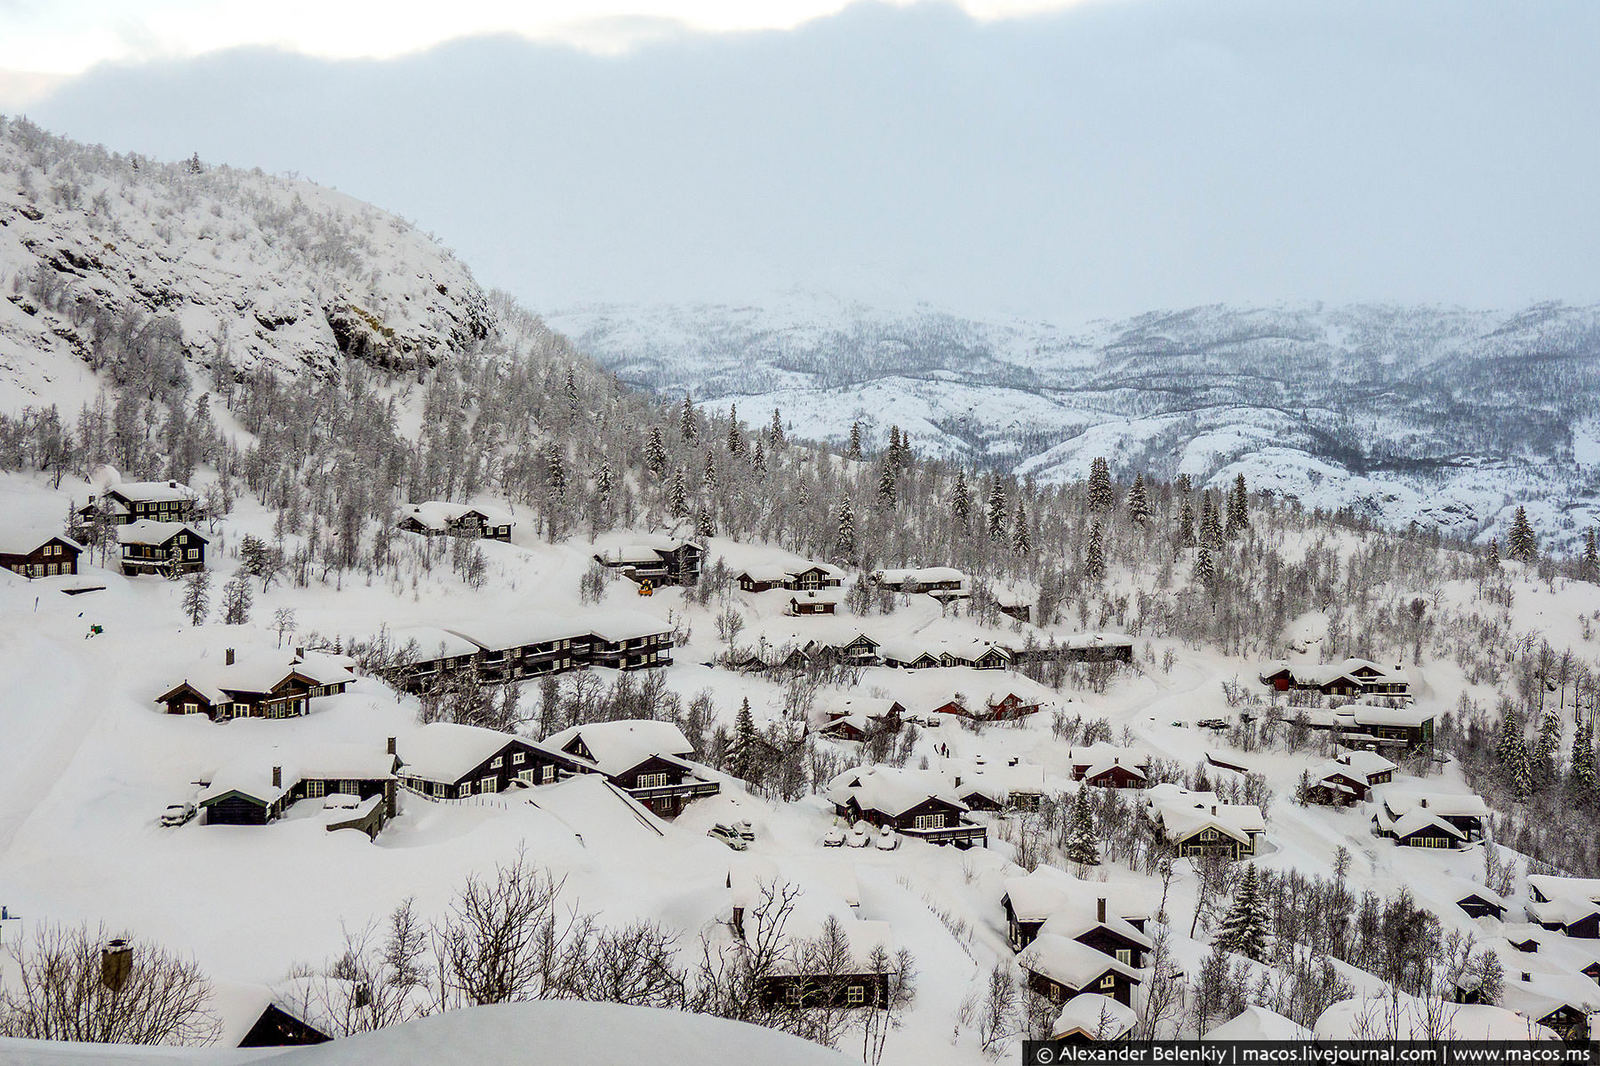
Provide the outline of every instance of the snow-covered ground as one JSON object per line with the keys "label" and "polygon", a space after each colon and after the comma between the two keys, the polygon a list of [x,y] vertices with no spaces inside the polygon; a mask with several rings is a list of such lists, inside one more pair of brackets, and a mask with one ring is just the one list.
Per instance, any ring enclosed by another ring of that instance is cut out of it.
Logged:
{"label": "snow-covered ground", "polygon": [[[337,741],[374,746],[413,728],[418,704],[368,677],[298,720],[214,722],[160,714],[152,699],[174,683],[197,650],[278,644],[269,622],[278,608],[293,609],[299,629],[285,639],[368,637],[382,626],[442,623],[529,610],[579,610],[578,583],[594,550],[627,540],[626,533],[547,544],[518,525],[511,544],[484,543],[489,580],[475,592],[442,565],[412,581],[293,587],[280,582],[256,598],[250,625],[191,628],[182,620],[180,584],[89,567],[76,577],[0,581],[0,870],[1,902],[26,922],[91,920],[189,952],[220,982],[270,983],[337,950],[343,928],[362,928],[410,896],[424,915],[436,914],[465,877],[511,859],[522,847],[566,880],[573,899],[608,920],[654,918],[692,942],[727,919],[729,850],[705,834],[712,823],[748,819],[758,828],[751,858],[770,860],[796,879],[844,861],[859,885],[859,919],[884,921],[917,961],[918,996],[907,1025],[890,1040],[888,1061],[977,1062],[976,1036],[966,1029],[952,1041],[952,1024],[997,959],[1010,959],[999,898],[1011,865],[1004,841],[967,853],[908,840],[897,851],[821,851],[820,840],[836,818],[819,796],[783,805],[750,794],[735,780],[673,821],[644,824],[591,780],[578,779],[520,796],[443,805],[402,793],[399,816],[373,842],[356,832],[326,833],[318,820],[292,816],[265,828],[157,825],[162,807],[192,796],[197,777],[251,752]],[[1049,789],[1071,791],[1066,746],[1051,733],[1052,710],[1109,720],[1118,738],[1186,766],[1225,746],[1193,723],[1228,713],[1222,683],[1253,680],[1257,664],[1174,644],[1140,641],[1138,668],[1124,672],[1106,693],[1048,690],[1007,671],[867,669],[856,694],[891,696],[920,714],[953,696],[1010,689],[1041,698],[1048,708],[1022,724],[968,731],[951,722],[922,734],[914,761],[945,745],[955,758],[1020,756],[1043,767]],[[854,628],[882,638],[975,636],[1017,640],[1019,623],[989,630],[943,611],[929,597],[910,597],[890,616],[785,617],[786,592],[731,593],[728,602],[695,607],[674,587],[644,599],[619,577],[608,582],[602,605],[646,612],[691,634],[665,678],[686,701],[704,690],[724,724],[747,698],[759,724],[782,717],[781,684],[709,665],[721,650],[713,616],[730,605],[748,619],[740,645]],[[1275,790],[1261,866],[1327,873],[1341,845],[1353,853],[1352,879],[1386,896],[1407,887],[1449,927],[1493,936],[1499,923],[1471,921],[1453,907],[1452,879],[1481,877],[1481,854],[1403,849],[1370,835],[1367,811],[1302,808],[1289,801],[1300,773],[1314,759],[1269,751],[1239,756]],[[1593,605],[1577,587],[1551,591],[1527,585],[1517,595],[1516,627],[1582,646],[1581,615]],[[88,486],[0,476],[0,513],[57,516]],[[216,526],[216,585],[231,575],[242,535],[268,533],[272,516],[247,502]],[[1169,906],[1177,957],[1195,964],[1206,948],[1186,939],[1194,906],[1194,874],[1182,861]],[[1424,704],[1443,713],[1467,685],[1453,666],[1423,663]],[[737,565],[789,562],[785,552],[712,539],[708,553]],[[1327,619],[1297,618],[1283,640],[1313,656]],[[1550,973],[1575,971],[1580,953],[1558,945],[1526,962]],[[1424,788],[1466,791],[1468,785],[1449,771]],[[62,587],[103,583],[105,590],[68,597]],[[1440,594],[1470,603],[1472,589],[1446,586]],[[1090,875],[1125,879],[1132,874],[1107,864]],[[938,912],[960,916],[969,928],[954,933]],[[537,683],[528,683],[523,706],[537,705]],[[1170,672],[1154,664],[1171,647]]]}

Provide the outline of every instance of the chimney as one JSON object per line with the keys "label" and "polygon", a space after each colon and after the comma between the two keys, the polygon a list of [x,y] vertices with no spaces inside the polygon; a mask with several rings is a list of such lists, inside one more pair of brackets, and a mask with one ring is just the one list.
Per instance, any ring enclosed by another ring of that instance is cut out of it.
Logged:
{"label": "chimney", "polygon": [[392,736],[387,738],[386,747],[386,753],[392,756],[397,754],[396,737]]}
{"label": "chimney", "polygon": [[1526,971],[1521,972],[1521,980],[1524,982],[1531,982],[1531,973]]}
{"label": "chimney", "polygon": [[271,779],[272,787],[277,788],[282,788],[282,767],[278,765],[272,766]]}
{"label": "chimney", "polygon": [[232,666],[235,662],[235,649],[230,647],[225,650],[225,665]]}
{"label": "chimney", "polygon": [[302,646],[297,646],[294,650],[295,659],[298,661],[303,660],[305,656],[305,648]]}
{"label": "chimney", "polygon": [[1424,796],[1420,801],[1420,806],[1424,808],[1428,807],[1428,798]]}
{"label": "chimney", "polygon": [[1107,901],[1105,897],[1101,897],[1097,899],[1097,922],[1103,924],[1106,922],[1106,917]]}
{"label": "chimney", "polygon": [[121,991],[131,971],[132,948],[127,940],[118,938],[108,941],[101,951],[101,982],[104,987],[114,993]]}
{"label": "chimney", "polygon": [[1217,806],[1212,804],[1210,811],[1213,816],[1217,814]]}
{"label": "chimney", "polygon": [[177,482],[174,480],[169,480],[168,484],[169,488],[173,488],[173,489],[177,488]]}

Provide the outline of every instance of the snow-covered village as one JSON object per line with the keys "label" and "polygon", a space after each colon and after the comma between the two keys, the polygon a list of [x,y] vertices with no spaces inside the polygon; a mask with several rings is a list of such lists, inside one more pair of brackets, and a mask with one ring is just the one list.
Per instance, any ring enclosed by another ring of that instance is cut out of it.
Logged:
{"label": "snow-covered village", "polygon": [[[807,385],[818,368],[750,336],[719,338],[704,309],[673,319],[674,378],[635,380],[625,336],[598,357],[551,326],[536,298],[480,282],[470,258],[384,204],[249,162],[67,136],[18,113],[0,119],[0,1063],[729,1062],[981,1066],[1041,1045],[1133,1049],[1158,1042],[1547,1041],[1586,1046],[1600,1016],[1600,798],[1594,725],[1600,709],[1600,371],[1593,306],[1524,317],[1493,359],[1550,406],[1531,412],[1548,464],[1519,439],[1493,458],[1488,415],[1452,462],[1450,501],[1393,424],[1367,457],[1198,420],[1169,447],[1136,446],[1138,389],[1182,391],[1140,369],[1115,411],[1051,388],[1037,400],[1080,413],[1033,416],[968,382],[926,407],[927,391]],[[1242,317],[1209,327],[1202,358],[1241,369],[1271,342]],[[1417,321],[1363,312],[1361,344],[1404,361]],[[1310,426],[1333,407],[1288,389],[1272,400]],[[698,360],[720,366],[714,394],[684,384]],[[805,344],[848,343],[819,324]]]}

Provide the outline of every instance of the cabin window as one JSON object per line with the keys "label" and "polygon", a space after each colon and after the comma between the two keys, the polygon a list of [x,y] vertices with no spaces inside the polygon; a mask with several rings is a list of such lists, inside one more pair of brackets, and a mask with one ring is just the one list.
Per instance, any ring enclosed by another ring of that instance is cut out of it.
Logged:
{"label": "cabin window", "polygon": [[915,816],[914,825],[916,829],[934,829],[944,827],[945,822],[943,814],[921,814]]}
{"label": "cabin window", "polygon": [[1099,980],[1099,988],[1104,989],[1112,989],[1115,985],[1115,976],[1111,974],[1107,974]]}
{"label": "cabin window", "polygon": [[186,558],[190,560],[197,560],[200,556],[200,551],[196,548],[189,548],[186,553]]}
{"label": "cabin window", "polygon": [[1115,957],[1118,962],[1127,965],[1131,965],[1131,949],[1117,949],[1115,953]]}
{"label": "cabin window", "polygon": [[551,783],[555,781],[556,777],[556,767],[550,763],[540,768],[540,779],[541,783]]}
{"label": "cabin window", "polygon": [[[513,765],[522,765],[526,760],[526,753],[518,751],[513,753],[512,758]],[[498,759],[496,763],[498,766]]]}
{"label": "cabin window", "polygon": [[661,787],[668,785],[668,775],[665,773],[652,773],[638,775],[636,787],[641,788]]}
{"label": "cabin window", "polygon": [[318,798],[324,796],[325,792],[325,782],[322,780],[311,780],[307,782],[307,796],[310,798]]}
{"label": "cabin window", "polygon": [[445,793],[445,786],[440,783],[434,783],[432,787],[432,792],[435,797],[443,798]]}
{"label": "cabin window", "polygon": [[463,783],[458,788],[458,797],[463,798],[468,797],[471,793],[471,787],[470,783]]}
{"label": "cabin window", "polygon": [[498,769],[502,767],[503,763],[503,757],[498,757],[498,756],[491,761],[491,768]]}
{"label": "cabin window", "polygon": [[493,777],[486,777],[479,780],[479,792],[484,794],[489,793],[497,792],[497,779]]}
{"label": "cabin window", "polygon": [[186,702],[181,705],[181,710],[183,714],[191,714],[198,713],[199,709],[198,704],[193,702]]}
{"label": "cabin window", "polygon": [[785,995],[786,1001],[791,1004],[800,1004],[802,996],[802,988],[797,984],[792,983],[786,986]]}
{"label": "cabin window", "polygon": [[354,795],[359,795],[359,783],[354,780],[343,780],[341,783],[341,791],[347,794]]}
{"label": "cabin window", "polygon": [[865,988],[857,984],[850,984],[846,990],[846,1001],[847,1005],[860,1005],[865,1003]]}

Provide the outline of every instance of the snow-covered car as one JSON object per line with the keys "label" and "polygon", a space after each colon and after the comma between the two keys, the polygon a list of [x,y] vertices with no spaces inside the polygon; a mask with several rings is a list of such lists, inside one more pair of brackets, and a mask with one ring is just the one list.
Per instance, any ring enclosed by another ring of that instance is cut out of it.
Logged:
{"label": "snow-covered car", "polygon": [[900,844],[900,837],[890,826],[883,826],[873,841],[877,849],[884,850],[896,850]]}
{"label": "snow-covered car", "polygon": [[1220,730],[1229,728],[1226,720],[1222,718],[1209,718],[1196,722],[1197,727]]}
{"label": "snow-covered car", "polygon": [[345,810],[354,809],[360,806],[361,798],[357,795],[349,793],[336,792],[327,794],[324,798],[323,805],[324,810]]}
{"label": "snow-covered car", "polygon": [[170,805],[165,808],[160,819],[160,824],[165,827],[181,826],[196,816],[196,808],[193,803],[185,802]]}
{"label": "snow-covered car", "polygon": [[735,828],[719,822],[707,831],[707,835],[720,841],[736,851],[742,851],[748,849],[748,844]]}
{"label": "snow-covered car", "polygon": [[733,823],[732,828],[734,828],[745,841],[750,842],[755,840],[755,832],[752,823],[748,820],[743,820]]}
{"label": "snow-covered car", "polygon": [[846,835],[844,830],[838,826],[833,826],[828,829],[821,842],[824,847],[840,847],[844,845],[846,841]]}
{"label": "snow-covered car", "polygon": [[872,836],[870,829],[862,822],[851,828],[846,841],[850,847],[859,848],[870,846]]}

